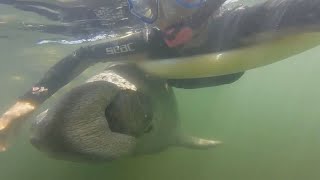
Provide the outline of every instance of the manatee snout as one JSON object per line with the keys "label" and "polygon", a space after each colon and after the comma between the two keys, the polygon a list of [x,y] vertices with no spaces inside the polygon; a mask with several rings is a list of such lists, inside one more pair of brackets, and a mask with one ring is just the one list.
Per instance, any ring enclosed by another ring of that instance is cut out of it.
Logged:
{"label": "manatee snout", "polygon": [[104,81],[96,81],[87,83],[73,89],[64,95],[58,103],[54,107],[50,108],[39,115],[33,124],[32,129],[31,144],[38,149],[51,155],[56,158],[79,161],[77,160],[111,160],[132,154],[136,144],[136,139],[144,133],[149,132],[152,127],[152,116],[151,105],[148,98],[142,94],[128,89],[124,90],[111,83]]}

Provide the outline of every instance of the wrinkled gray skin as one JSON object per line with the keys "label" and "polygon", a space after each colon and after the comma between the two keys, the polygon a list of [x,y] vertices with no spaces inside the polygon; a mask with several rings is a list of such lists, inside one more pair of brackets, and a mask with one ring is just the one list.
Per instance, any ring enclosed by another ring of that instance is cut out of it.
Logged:
{"label": "wrinkled gray skin", "polygon": [[54,158],[75,161],[109,161],[124,157],[160,152],[171,146],[182,146],[190,148],[205,149],[213,147],[221,142],[208,140],[187,136],[181,133],[179,127],[179,118],[177,112],[177,105],[174,94],[171,87],[168,87],[165,80],[150,77],[140,71],[132,65],[125,64],[123,65],[116,65],[109,67],[102,73],[91,78],[84,84],[73,89],[64,95],[56,105],[39,115],[37,121],[33,124],[31,142],[36,148],[47,153]]}

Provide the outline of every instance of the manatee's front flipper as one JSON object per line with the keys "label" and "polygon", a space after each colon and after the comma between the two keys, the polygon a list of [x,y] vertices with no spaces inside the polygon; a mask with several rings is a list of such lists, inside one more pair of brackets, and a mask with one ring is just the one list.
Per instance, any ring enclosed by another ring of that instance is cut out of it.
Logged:
{"label": "manatee's front flipper", "polygon": [[184,135],[180,135],[177,140],[177,146],[180,146],[188,148],[197,149],[208,149],[216,146],[222,143],[221,141],[210,140],[208,139],[204,139],[196,137]]}

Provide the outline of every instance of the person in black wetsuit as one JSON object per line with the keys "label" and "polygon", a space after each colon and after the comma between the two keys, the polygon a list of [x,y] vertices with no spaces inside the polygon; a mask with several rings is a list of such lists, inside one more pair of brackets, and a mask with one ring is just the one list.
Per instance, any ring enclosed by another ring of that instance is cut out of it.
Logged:
{"label": "person in black wetsuit", "polygon": [[[0,0],[0,3],[10,4],[20,9],[37,13],[45,16],[50,19],[70,23],[69,25],[59,26],[41,26],[41,32],[73,35],[91,33],[93,29],[101,31],[104,27],[131,25],[141,22],[141,30],[113,41],[80,48],[60,61],[49,70],[41,80],[37,83],[25,94],[19,98],[18,102],[7,111],[0,119],[0,148],[5,151],[8,135],[19,121],[31,113],[42,103],[58,90],[94,63],[114,61],[120,59],[134,59],[136,55],[151,59],[156,59],[189,56],[197,54],[230,50],[244,46],[242,40],[260,33],[319,23],[320,11],[320,1],[314,0],[284,0],[280,2],[276,0],[270,0],[264,3],[249,7],[244,6],[222,11],[221,7],[225,0],[197,0],[193,1],[187,0],[135,0],[123,1],[115,0],[110,3],[121,2],[117,8],[111,10],[107,8],[109,1],[105,7],[100,6],[81,6],[66,8],[45,3],[20,1]],[[221,76],[192,79],[168,79],[168,85],[183,88],[193,88],[210,87],[218,85],[232,83],[241,77],[243,73],[238,73]],[[99,17],[104,12],[116,11],[121,13],[118,17],[120,21],[108,20]],[[121,53],[120,49],[125,44],[126,50]],[[145,28],[145,24],[149,25]]]}

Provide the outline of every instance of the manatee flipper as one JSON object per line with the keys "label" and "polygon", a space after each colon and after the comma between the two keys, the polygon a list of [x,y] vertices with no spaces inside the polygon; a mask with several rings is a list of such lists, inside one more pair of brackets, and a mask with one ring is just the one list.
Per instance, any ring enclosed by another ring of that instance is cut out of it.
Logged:
{"label": "manatee flipper", "polygon": [[177,141],[176,145],[178,146],[195,149],[207,149],[212,148],[222,143],[221,141],[212,140],[208,139],[204,139],[192,136],[184,135],[179,135],[177,139]]}

